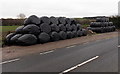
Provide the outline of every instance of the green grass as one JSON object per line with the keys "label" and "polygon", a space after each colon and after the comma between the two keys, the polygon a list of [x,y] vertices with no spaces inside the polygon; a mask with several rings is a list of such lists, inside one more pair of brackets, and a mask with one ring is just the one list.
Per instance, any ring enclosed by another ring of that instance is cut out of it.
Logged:
{"label": "green grass", "polygon": [[0,26],[0,46],[2,44],[3,46],[5,38],[7,34],[13,31],[15,31],[16,28],[20,26]]}
{"label": "green grass", "polygon": [[90,26],[88,24],[84,24],[83,26],[82,24],[82,28],[86,28]]}
{"label": "green grass", "polygon": [[19,26],[0,26],[0,29],[3,29],[1,30],[0,31],[1,32],[2,31],[3,32],[13,31]]}
{"label": "green grass", "polygon": [[2,41],[2,36],[0,36],[0,46],[1,46],[3,42]]}

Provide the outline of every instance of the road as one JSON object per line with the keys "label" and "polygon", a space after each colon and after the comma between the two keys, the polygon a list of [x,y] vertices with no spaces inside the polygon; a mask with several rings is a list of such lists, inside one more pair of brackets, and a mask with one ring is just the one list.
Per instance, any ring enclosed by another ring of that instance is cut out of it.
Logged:
{"label": "road", "polygon": [[75,45],[63,48],[57,49],[56,49],[49,51],[41,53],[38,53],[22,57],[16,58],[17,59],[5,60],[0,64],[2,64],[2,68],[3,72],[58,72],[62,74],[62,73],[73,72],[118,72],[118,40],[116,36],[116,38],[108,39],[101,40],[92,42],[86,43],[79,45]]}

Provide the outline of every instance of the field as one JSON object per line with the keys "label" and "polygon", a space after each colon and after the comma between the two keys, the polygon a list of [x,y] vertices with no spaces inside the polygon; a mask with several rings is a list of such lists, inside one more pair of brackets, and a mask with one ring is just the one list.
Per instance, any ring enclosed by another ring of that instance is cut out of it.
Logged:
{"label": "field", "polygon": [[1,28],[0,33],[0,45],[5,43],[2,41],[4,40],[6,35],[9,33],[14,31],[18,26],[0,26],[0,30]]}
{"label": "field", "polygon": [[2,27],[2,32],[14,31],[18,26],[0,26],[1,29]]}

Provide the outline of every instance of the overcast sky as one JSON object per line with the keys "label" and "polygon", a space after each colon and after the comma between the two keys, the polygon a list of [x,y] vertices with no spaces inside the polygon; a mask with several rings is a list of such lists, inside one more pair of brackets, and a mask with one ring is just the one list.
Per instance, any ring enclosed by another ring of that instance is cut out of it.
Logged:
{"label": "overcast sky", "polygon": [[3,11],[1,12],[0,13],[0,18],[2,17],[6,18],[17,17],[18,14],[23,13],[28,17],[29,16],[33,14],[40,16],[57,16],[74,17],[79,17],[96,16],[104,16],[117,15],[118,13],[118,4],[119,0],[0,0],[1,5],[0,7],[0,11]]}

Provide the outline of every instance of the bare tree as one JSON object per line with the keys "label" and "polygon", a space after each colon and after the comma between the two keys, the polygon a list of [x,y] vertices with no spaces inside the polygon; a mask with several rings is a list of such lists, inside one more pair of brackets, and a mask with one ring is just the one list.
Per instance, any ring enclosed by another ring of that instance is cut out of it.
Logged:
{"label": "bare tree", "polygon": [[25,17],[26,17],[24,13],[20,13],[20,14],[16,16],[20,19],[25,19]]}

